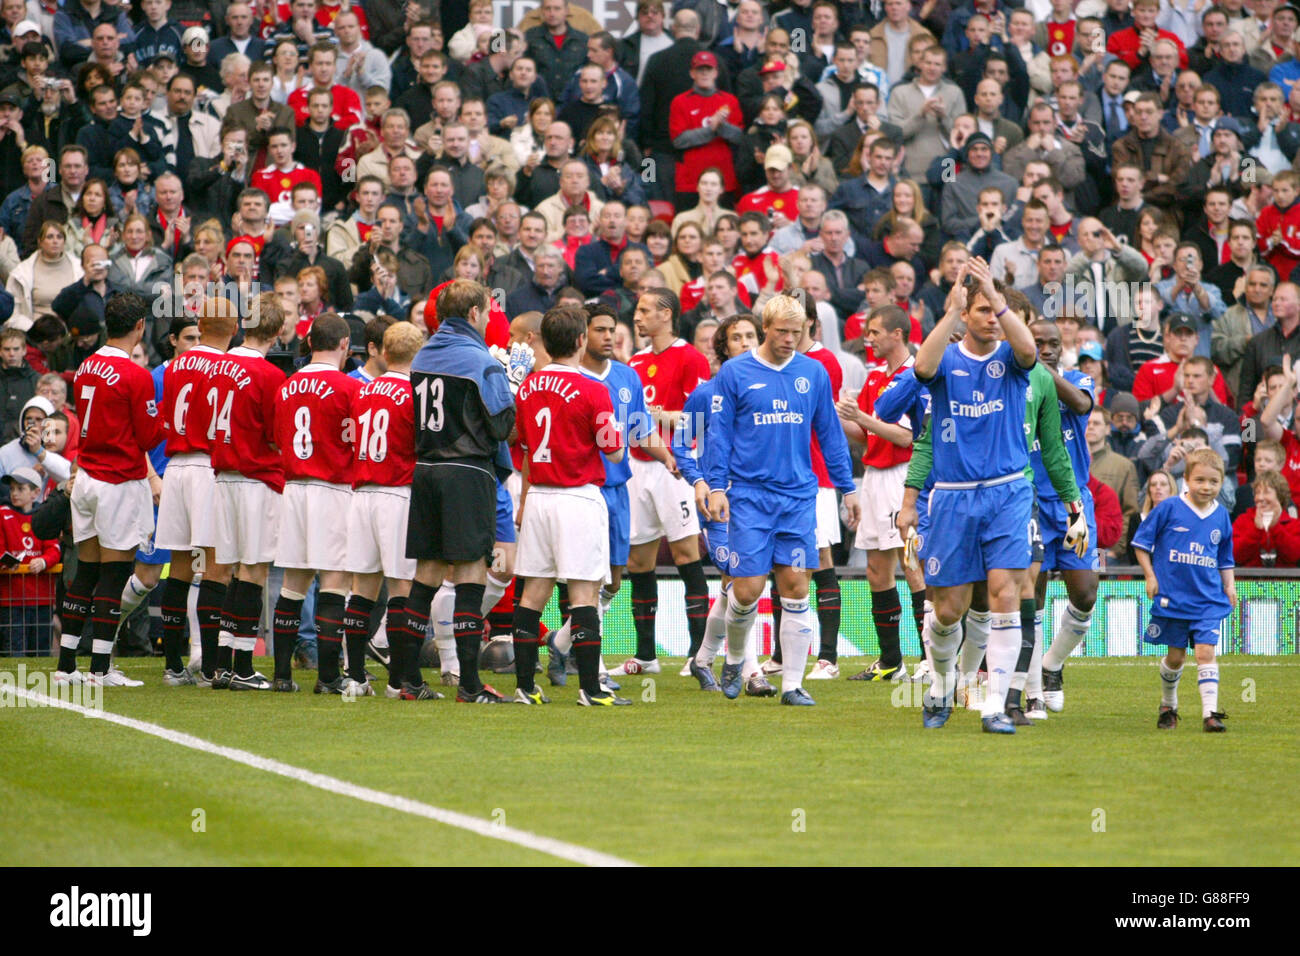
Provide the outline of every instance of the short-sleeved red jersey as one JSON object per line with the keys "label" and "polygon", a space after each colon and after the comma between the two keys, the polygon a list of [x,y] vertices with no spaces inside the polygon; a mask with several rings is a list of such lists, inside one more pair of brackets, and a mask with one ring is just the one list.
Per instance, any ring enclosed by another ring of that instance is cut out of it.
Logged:
{"label": "short-sleeved red jersey", "polygon": [[162,417],[167,440],[166,453],[169,458],[181,454],[210,452],[218,406],[217,391],[210,381],[214,368],[224,353],[209,346],[199,345],[188,350],[168,363],[164,375]]}
{"label": "short-sleeved red jersey", "polygon": [[[628,363],[637,373],[642,383],[646,404],[667,411],[682,411],[687,396],[712,375],[708,360],[695,348],[681,339],[676,339],[662,351],[657,353],[650,347],[633,354]],[[637,446],[631,449],[634,457],[644,461],[654,460]],[[665,443],[670,443],[671,435],[663,435]]]}
{"label": "short-sleeved red jersey", "polygon": [[216,363],[210,382],[217,391],[217,410],[211,452],[212,466],[215,472],[235,472],[263,482],[277,492],[282,492],[284,484],[284,470],[281,455],[275,444],[276,403],[285,377],[281,369],[269,362],[256,350],[242,346],[232,349]]}
{"label": "short-sleeved red jersey", "polygon": [[351,411],[361,384],[330,365],[313,363],[305,366],[282,383],[279,389],[275,429],[276,443],[281,451],[285,481],[314,479],[333,483],[352,484],[355,426]]}
{"label": "short-sleeved red jersey", "polygon": [[[881,437],[868,433],[866,448],[862,461],[865,466],[870,468],[885,469],[910,461],[913,448],[899,446]],[[885,365],[869,371],[866,382],[858,397],[858,406],[869,414],[873,414],[875,401],[894,379],[906,369],[914,366],[914,359],[910,356],[891,374]],[[905,416],[897,424],[908,426],[909,422]]]}
{"label": "short-sleeved red jersey", "polygon": [[112,484],[142,479],[147,475],[146,453],[163,439],[163,422],[156,405],[154,383],[151,374],[131,361],[130,356],[119,348],[105,345],[82,362],[75,375],[73,387],[77,411],[82,421],[78,458],[79,466],[94,478]]}
{"label": "short-sleeved red jersey", "polygon": [[520,443],[527,452],[530,484],[573,488],[584,484],[604,485],[606,475],[602,453],[622,448],[623,438],[613,411],[608,389],[601,383],[585,376],[578,369],[558,364],[552,364],[528,377],[520,387],[517,398]]}
{"label": "short-sleeved red jersey", "polygon": [[[843,369],[831,351],[816,341],[805,354],[824,366],[830,378],[833,398],[838,401],[843,382]],[[811,444],[811,461],[814,472],[818,477],[818,488],[835,488],[829,476],[817,437],[814,433]]]}
{"label": "short-sleeved red jersey", "polygon": [[413,393],[408,374],[390,371],[362,386],[354,403],[353,414],[356,438],[353,478],[354,487],[370,484],[391,487],[406,486],[412,483],[415,464],[415,430]]}

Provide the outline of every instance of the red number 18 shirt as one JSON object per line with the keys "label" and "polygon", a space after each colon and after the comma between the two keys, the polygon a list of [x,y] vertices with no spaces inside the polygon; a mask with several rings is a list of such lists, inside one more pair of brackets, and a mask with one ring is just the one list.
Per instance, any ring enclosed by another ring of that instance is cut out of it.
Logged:
{"label": "red number 18 shirt", "polygon": [[356,438],[353,484],[357,488],[369,484],[391,487],[409,486],[412,482],[415,464],[415,430],[412,386],[408,374],[390,371],[362,386],[355,400],[353,414]]}
{"label": "red number 18 shirt", "polygon": [[330,365],[315,363],[306,365],[280,386],[275,430],[276,442],[281,451],[286,481],[314,479],[332,483],[351,484],[355,425],[352,415],[353,405],[361,384]]}
{"label": "red number 18 shirt", "polygon": [[623,439],[615,418],[608,390],[603,384],[584,375],[576,368],[554,363],[528,377],[520,388],[517,398],[520,443],[528,455],[529,483],[557,487],[577,487],[588,484],[603,486],[606,474],[601,452],[613,452],[622,446]]}

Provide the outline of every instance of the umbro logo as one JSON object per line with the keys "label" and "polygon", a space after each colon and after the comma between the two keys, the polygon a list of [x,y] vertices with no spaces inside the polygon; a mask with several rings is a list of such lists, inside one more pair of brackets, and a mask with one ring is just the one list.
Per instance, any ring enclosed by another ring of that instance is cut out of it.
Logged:
{"label": "umbro logo", "polygon": [[1185,533],[1189,532],[1190,528],[1180,526],[1176,526],[1172,530],[1178,533]]}
{"label": "umbro logo", "polygon": [[969,373],[962,369],[955,369],[951,371],[954,376],[969,377]]}
{"label": "umbro logo", "polygon": [[758,383],[754,383],[747,387],[750,390],[754,390],[764,388],[767,384],[759,381]]}

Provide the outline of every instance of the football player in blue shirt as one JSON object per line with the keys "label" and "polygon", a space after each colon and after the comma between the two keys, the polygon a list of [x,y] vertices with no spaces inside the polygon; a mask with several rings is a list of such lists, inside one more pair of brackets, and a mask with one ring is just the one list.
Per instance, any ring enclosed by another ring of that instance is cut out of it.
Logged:
{"label": "football player in blue shirt", "polygon": [[[1029,371],[1038,359],[1033,337],[1022,319],[1011,310],[985,262],[977,256],[966,264],[950,299],[948,311],[919,348],[915,364],[916,379],[931,391],[934,485],[929,506],[932,527],[945,530],[923,542],[926,580],[932,588],[934,612],[927,622],[927,640],[935,673],[923,710],[924,727],[943,727],[951,713],[956,680],[955,659],[960,640],[960,620],[970,606],[973,583],[987,579],[991,626],[987,648],[989,687],[981,721],[985,732],[1015,734],[1015,725],[1005,713],[1006,696],[1021,644],[1019,606],[1021,581],[1031,559],[1029,531],[1034,493],[1024,474],[1029,459],[1024,426]],[[967,325],[963,341],[949,345],[949,337],[959,319]]]}
{"label": "football player in blue shirt", "polygon": [[1179,721],[1177,690],[1188,645],[1194,645],[1205,732],[1223,732],[1225,714],[1218,711],[1219,671],[1215,656],[1220,624],[1236,605],[1231,517],[1217,499],[1224,477],[1224,461],[1211,449],[1197,449],[1187,453],[1184,477],[1186,491],[1157,505],[1137,529],[1132,546],[1144,573],[1147,596],[1153,601],[1144,641],[1168,646],[1160,665],[1162,696],[1157,728],[1175,729]]}
{"label": "football player in blue shirt", "polygon": [[[711,605],[701,646],[691,662],[692,672],[704,691],[718,689],[719,685],[710,668],[727,635],[726,618],[731,582],[733,554],[728,545],[728,524],[708,520],[708,483],[705,476],[704,457],[707,451],[708,418],[717,378],[702,383],[687,399],[683,407],[682,426],[673,434],[682,475],[693,486],[709,558],[722,576],[719,596]],[[747,696],[772,697],[777,692],[761,671],[757,660],[756,643],[752,630],[747,635],[737,634],[728,639],[720,688],[726,698],[736,699],[743,688]],[[729,359],[748,353],[761,343],[758,321],[750,315],[733,315],[724,320],[714,334],[713,343],[719,367]]]}
{"label": "football player in blue shirt", "polygon": [[[1035,641],[1034,660],[1029,667],[1029,691],[1026,712],[1028,719],[1045,719],[1047,710],[1061,712],[1064,702],[1062,671],[1065,660],[1087,635],[1096,599],[1099,559],[1094,546],[1081,557],[1064,543],[1073,517],[1052,484],[1035,441],[1031,456],[1039,505],[1039,530],[1045,555],[1036,586]],[[1097,542],[1093,499],[1088,487],[1091,456],[1085,437],[1088,419],[1096,400],[1096,381],[1076,370],[1059,371],[1061,340],[1056,324],[1042,319],[1031,325],[1041,364],[1052,374],[1059,404],[1063,437],[1087,520],[1089,542]],[[1068,595],[1067,606],[1049,652],[1042,653],[1042,622],[1048,578],[1051,570],[1059,570]],[[1040,681],[1043,697],[1036,695]]]}
{"label": "football player in blue shirt", "polygon": [[820,363],[796,352],[807,319],[804,307],[792,297],[778,294],[765,305],[762,313],[764,340],[754,351],[726,362],[716,377],[716,390],[711,399],[705,472],[709,488],[710,520],[729,523],[729,551],[736,556],[726,622],[728,638],[748,636],[769,571],[774,569],[783,612],[780,635],[783,651],[782,704],[808,706],[815,703],[801,686],[813,635],[814,618],[808,601],[809,577],[817,562],[816,511],[817,479],[811,464],[811,436],[816,432],[832,482],[842,493],[846,526],[855,530],[861,513],[853,477],[848,445],[835,408],[829,375]]}

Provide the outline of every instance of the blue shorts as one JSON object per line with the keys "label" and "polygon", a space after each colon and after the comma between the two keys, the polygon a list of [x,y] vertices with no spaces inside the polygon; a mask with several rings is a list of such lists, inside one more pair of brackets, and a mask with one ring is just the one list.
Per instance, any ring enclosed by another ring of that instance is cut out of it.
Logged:
{"label": "blue shorts", "polygon": [[709,521],[701,516],[701,524],[707,547],[707,556],[719,572],[725,575],[733,575],[731,564],[733,555],[729,547],[729,524]]}
{"label": "blue shorts", "polygon": [[517,532],[514,521],[514,512],[513,499],[504,484],[498,480],[496,493],[497,501],[495,541],[503,543],[515,543]]}
{"label": "blue shorts", "polygon": [[158,513],[158,508],[154,505],[154,518],[155,532],[151,534],[147,544],[137,550],[135,560],[141,564],[153,566],[160,566],[168,564],[171,559],[171,552],[167,549],[159,549],[154,546]]}
{"label": "blue shorts", "polygon": [[1090,549],[1083,558],[1079,558],[1074,551],[1065,546],[1064,537],[1068,529],[1070,518],[1067,506],[1060,500],[1041,500],[1039,511],[1039,530],[1041,534],[1044,556],[1041,570],[1098,570],[1099,564],[1094,506],[1091,494],[1085,490],[1083,497],[1083,503],[1088,526]]}
{"label": "blue shorts", "polygon": [[609,562],[611,567],[623,567],[627,565],[630,549],[630,525],[631,515],[629,494],[627,483],[613,486],[605,485],[600,488],[609,513]]}
{"label": "blue shorts", "polygon": [[1143,637],[1145,643],[1161,645],[1186,649],[1191,644],[1218,645],[1220,621],[1188,620],[1160,617],[1153,614]]}
{"label": "blue shorts", "polygon": [[942,531],[927,542],[924,554],[926,582],[933,586],[948,587],[986,580],[989,569],[1022,570],[1029,567],[1031,558],[1031,526],[1034,494],[1031,484],[1021,476],[1003,483],[956,489],[936,486],[931,493],[928,510],[931,526]]}
{"label": "blue shorts", "polygon": [[731,574],[736,577],[766,576],[776,564],[814,570],[819,565],[816,531],[816,498],[793,499],[788,495],[749,486],[744,488],[733,487],[728,493],[730,508],[729,539]]}

